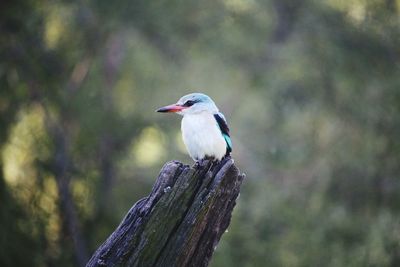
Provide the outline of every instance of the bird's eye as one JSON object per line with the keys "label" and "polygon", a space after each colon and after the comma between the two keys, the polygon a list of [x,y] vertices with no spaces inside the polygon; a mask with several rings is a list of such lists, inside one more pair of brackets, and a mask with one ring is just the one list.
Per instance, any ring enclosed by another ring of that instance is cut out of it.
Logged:
{"label": "bird's eye", "polygon": [[194,103],[195,105],[195,101],[191,100],[189,100],[185,102],[184,105],[184,106],[189,107],[193,105]]}

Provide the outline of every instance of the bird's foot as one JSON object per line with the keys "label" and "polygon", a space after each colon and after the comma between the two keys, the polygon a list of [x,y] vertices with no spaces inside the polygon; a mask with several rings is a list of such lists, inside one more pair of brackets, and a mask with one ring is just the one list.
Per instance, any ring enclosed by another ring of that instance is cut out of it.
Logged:
{"label": "bird's foot", "polygon": [[217,160],[213,157],[207,156],[201,159],[197,159],[193,167],[196,169],[200,169],[200,168],[205,166],[206,165],[211,161],[211,162]]}
{"label": "bird's foot", "polygon": [[203,159],[203,161],[206,160],[211,161],[215,161],[216,160],[215,157],[206,155]]}

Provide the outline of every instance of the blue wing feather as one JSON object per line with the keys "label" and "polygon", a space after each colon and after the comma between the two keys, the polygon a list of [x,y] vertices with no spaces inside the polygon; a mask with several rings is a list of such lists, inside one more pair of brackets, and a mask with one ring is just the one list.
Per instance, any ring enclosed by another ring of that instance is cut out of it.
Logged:
{"label": "blue wing feather", "polygon": [[227,145],[227,154],[229,154],[232,150],[232,143],[229,132],[230,130],[227,124],[225,117],[221,112],[214,114],[214,116],[218,125],[225,140]]}

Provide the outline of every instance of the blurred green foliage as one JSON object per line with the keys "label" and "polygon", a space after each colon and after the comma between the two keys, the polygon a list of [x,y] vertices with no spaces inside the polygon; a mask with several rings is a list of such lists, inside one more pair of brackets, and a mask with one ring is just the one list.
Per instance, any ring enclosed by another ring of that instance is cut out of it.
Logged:
{"label": "blurred green foliage", "polygon": [[175,159],[190,163],[180,140],[179,118],[153,113],[157,107],[174,102],[183,94],[198,91],[210,94],[228,118],[234,143],[234,155],[237,165],[248,174],[230,227],[217,248],[211,266],[400,266],[400,32],[399,1],[280,0],[156,1],[69,1],[17,0],[0,4],[0,209],[0,266],[82,266],[93,251],[112,231],[132,204],[148,193],[164,161]]}

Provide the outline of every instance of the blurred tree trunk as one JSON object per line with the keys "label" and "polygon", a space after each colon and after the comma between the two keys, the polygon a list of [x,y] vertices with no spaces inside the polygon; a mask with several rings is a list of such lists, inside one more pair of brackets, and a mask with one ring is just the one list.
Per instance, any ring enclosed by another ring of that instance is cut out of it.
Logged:
{"label": "blurred tree trunk", "polygon": [[70,189],[70,161],[67,149],[68,147],[66,133],[59,127],[53,124],[50,129],[55,145],[54,162],[52,168],[56,180],[59,197],[60,214],[62,219],[63,231],[66,235],[72,239],[74,252],[76,260],[79,266],[84,266],[88,256],[86,245],[79,227],[79,221]]}
{"label": "blurred tree trunk", "polygon": [[71,100],[76,92],[80,89],[87,76],[92,58],[89,54],[76,64],[66,85],[65,84],[66,93],[65,98],[66,100],[64,104],[58,103],[61,107],[59,111],[58,118],[54,119],[50,114],[49,107],[45,103],[43,95],[38,95],[39,102],[42,106],[45,113],[45,123],[49,134],[54,144],[54,159],[51,165],[51,170],[54,175],[56,181],[59,199],[59,204],[60,216],[62,220],[62,236],[65,241],[71,238],[75,259],[78,266],[84,266],[88,258],[88,254],[87,250],[86,241],[81,231],[80,222],[75,204],[70,188],[71,174],[73,167],[71,161],[71,156],[69,150],[69,142],[71,135],[68,130],[68,126],[70,122],[70,115],[71,111],[67,105],[63,105]]}
{"label": "blurred tree trunk", "polygon": [[222,235],[229,225],[232,211],[236,202],[244,175],[239,172],[232,159],[229,157],[218,163],[206,160],[192,168],[175,161],[167,163],[162,169],[150,195],[140,200],[132,207],[119,226],[101,246],[96,251],[86,266],[176,266],[207,266],[216,247]]}
{"label": "blurred tree trunk", "polygon": [[[123,36],[120,32],[119,34],[112,34],[108,39],[106,44],[103,68],[105,85],[102,89],[102,103],[101,103],[106,114],[106,120],[114,114],[115,110],[113,103],[112,94],[117,80],[117,76],[120,70],[121,65],[125,50],[123,46]],[[100,136],[99,147],[99,168],[101,172],[101,182],[98,203],[94,217],[96,219],[100,218],[102,214],[106,209],[106,205],[109,201],[114,175],[114,166],[113,157],[117,149],[114,131],[108,127],[104,127]]]}
{"label": "blurred tree trunk", "polygon": [[273,0],[272,3],[275,11],[276,17],[276,23],[272,38],[272,41],[276,43],[281,43],[285,41],[293,30],[295,23],[298,18],[298,13],[304,2],[304,0],[298,1],[291,1]]}

